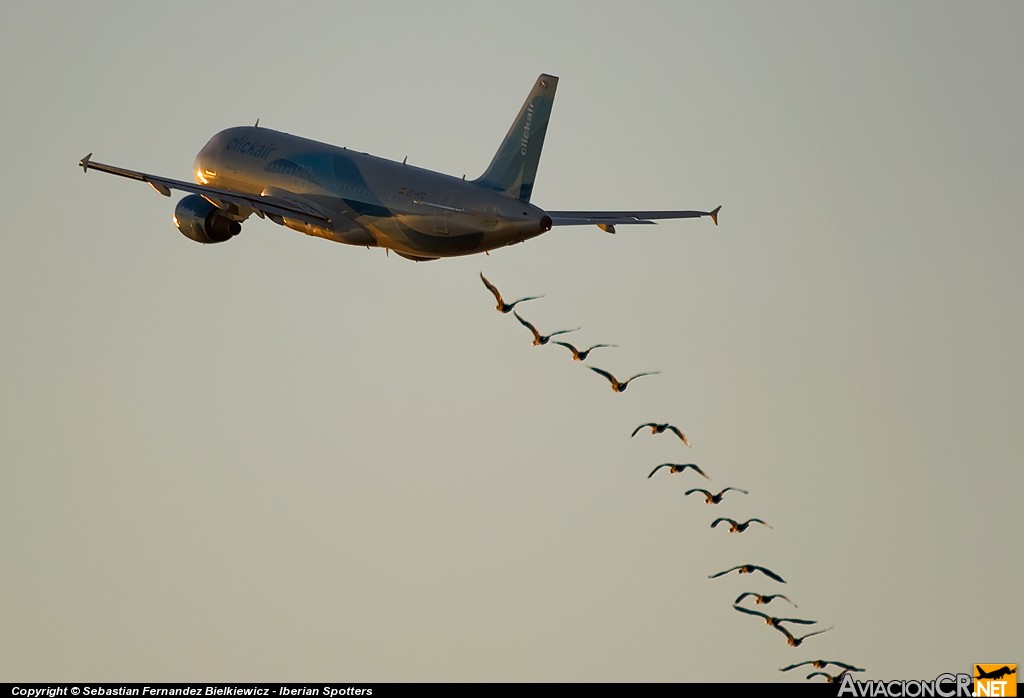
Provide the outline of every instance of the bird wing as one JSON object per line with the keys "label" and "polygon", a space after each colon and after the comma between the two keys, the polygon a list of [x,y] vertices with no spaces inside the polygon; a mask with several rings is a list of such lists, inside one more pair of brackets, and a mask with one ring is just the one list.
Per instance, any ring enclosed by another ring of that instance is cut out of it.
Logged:
{"label": "bird wing", "polygon": [[513,312],[514,315],[521,324],[529,329],[533,334],[536,339],[540,339],[540,335],[536,328],[529,322],[525,320],[514,311]]}
{"label": "bird wing", "polygon": [[487,280],[481,272],[480,277],[484,284],[488,289],[494,296],[496,300],[499,304],[503,304],[503,300],[499,291],[492,283]]}
{"label": "bird wing", "polygon": [[659,371],[651,371],[649,372],[645,372],[639,373],[626,380],[625,383],[629,384],[628,383],[637,378],[642,376],[658,374],[661,372]]}
{"label": "bird wing", "polygon": [[633,432],[631,436],[634,437],[638,433],[645,427],[652,427],[656,425],[653,423],[645,423],[637,427]]}
{"label": "bird wing", "polygon": [[791,622],[804,625],[811,625],[816,623],[817,621],[789,618],[778,618],[776,622]]}
{"label": "bird wing", "polygon": [[809,633],[799,638],[802,641],[810,637],[821,634],[830,630],[834,628],[831,625],[830,627],[817,631]]}
{"label": "bird wing", "polygon": [[748,609],[738,605],[734,604],[733,607],[736,610],[747,614],[756,616],[767,619],[769,616],[763,613]]}
{"label": "bird wing", "polygon": [[777,630],[786,636],[790,640],[795,640],[794,636],[784,627],[779,625],[772,624],[771,627]]}
{"label": "bird wing", "polygon": [[683,440],[684,443],[688,440],[680,429],[673,425],[668,425],[666,428],[676,434],[679,438]]}
{"label": "bird wing", "polygon": [[571,351],[575,355],[579,352],[574,346],[569,343],[560,341],[555,341],[552,343],[565,347]]}
{"label": "bird wing", "polygon": [[719,494],[719,496],[723,495],[726,492],[731,490],[740,492],[745,494],[749,494],[749,492],[745,490],[738,488],[729,486],[723,489]]}
{"label": "bird wing", "polygon": [[707,479],[711,479],[710,478],[700,467],[695,464],[689,464],[690,466],[704,477]]}
{"label": "bird wing", "polygon": [[720,522],[729,521],[732,525],[736,525],[736,522],[728,518],[722,517],[715,519],[713,523],[711,524],[711,528],[715,528]]}
{"label": "bird wing", "polygon": [[693,488],[685,492],[685,495],[689,495],[693,493],[698,492],[703,494],[708,497],[713,496],[709,491],[699,488]]}
{"label": "bird wing", "polygon": [[514,306],[522,302],[530,300],[539,299],[545,297],[542,295],[538,296],[523,297],[509,304],[510,306]]}
{"label": "bird wing", "polygon": [[785,583],[785,581],[782,577],[768,569],[763,567],[757,566],[753,566],[753,568],[759,570],[767,576],[773,579],[782,583]]}
{"label": "bird wing", "polygon": [[835,661],[831,661],[827,663],[829,663],[837,666],[842,668],[846,671],[853,671],[862,672],[866,670],[854,666],[841,662]]}
{"label": "bird wing", "polygon": [[813,660],[806,661],[795,664],[779,669],[779,671],[788,671],[799,667],[805,665],[809,664],[813,664]]}
{"label": "bird wing", "polygon": [[737,566],[709,576],[709,578],[716,578],[724,575],[736,570],[741,569],[742,566]]}
{"label": "bird wing", "polygon": [[603,376],[610,381],[614,386],[618,381],[614,376],[608,372],[598,368],[592,366],[588,366],[589,369]]}
{"label": "bird wing", "polygon": [[578,326],[577,328],[561,330],[550,333],[547,337],[552,337],[558,335],[571,332],[576,331],[580,329]]}
{"label": "bird wing", "polygon": [[652,475],[660,469],[664,467],[670,466],[670,464],[665,463],[659,465],[654,468],[648,476],[648,480]]}

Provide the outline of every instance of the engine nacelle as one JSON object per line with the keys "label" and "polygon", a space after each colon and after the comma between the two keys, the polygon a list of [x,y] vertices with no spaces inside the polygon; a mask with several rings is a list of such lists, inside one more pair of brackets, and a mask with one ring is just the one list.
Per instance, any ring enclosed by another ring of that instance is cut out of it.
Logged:
{"label": "engine nacelle", "polygon": [[222,210],[218,208],[199,195],[192,194],[185,197],[176,206],[173,219],[176,226],[181,233],[190,239],[203,244],[217,243],[226,241],[240,232],[241,224],[224,214]]}

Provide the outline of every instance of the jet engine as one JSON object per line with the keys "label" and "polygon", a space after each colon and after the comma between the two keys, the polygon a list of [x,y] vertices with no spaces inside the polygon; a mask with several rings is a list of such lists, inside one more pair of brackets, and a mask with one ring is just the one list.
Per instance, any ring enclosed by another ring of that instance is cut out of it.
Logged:
{"label": "jet engine", "polygon": [[205,244],[224,242],[239,233],[242,225],[228,216],[220,209],[198,195],[193,194],[185,197],[179,202],[174,211],[174,222],[179,231],[191,240]]}

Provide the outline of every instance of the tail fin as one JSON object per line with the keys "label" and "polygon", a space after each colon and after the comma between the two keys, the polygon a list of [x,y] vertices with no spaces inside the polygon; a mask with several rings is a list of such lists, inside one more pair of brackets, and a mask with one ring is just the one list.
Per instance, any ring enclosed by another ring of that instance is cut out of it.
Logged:
{"label": "tail fin", "polygon": [[526,202],[530,200],[558,80],[555,76],[541,74],[530,93],[487,169],[474,183]]}

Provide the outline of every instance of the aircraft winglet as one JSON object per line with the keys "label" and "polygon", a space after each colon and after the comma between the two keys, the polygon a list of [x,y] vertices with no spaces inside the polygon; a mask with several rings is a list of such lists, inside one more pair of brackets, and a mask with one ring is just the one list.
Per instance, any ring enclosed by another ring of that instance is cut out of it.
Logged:
{"label": "aircraft winglet", "polygon": [[712,210],[709,214],[713,221],[716,226],[719,224],[717,219],[719,210],[720,212],[721,205]]}

